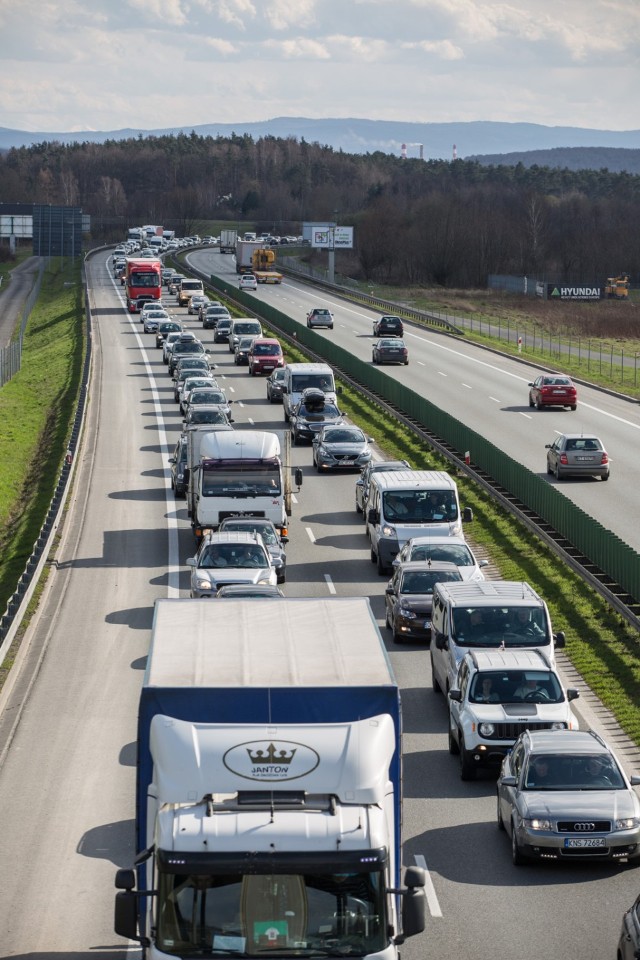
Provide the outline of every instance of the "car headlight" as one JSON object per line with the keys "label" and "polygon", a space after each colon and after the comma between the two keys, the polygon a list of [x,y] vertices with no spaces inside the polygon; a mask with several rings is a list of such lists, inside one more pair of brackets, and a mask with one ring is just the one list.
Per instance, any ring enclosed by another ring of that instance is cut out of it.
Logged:
{"label": "car headlight", "polygon": [[552,824],[549,819],[537,818],[525,819],[523,821],[523,825],[530,830],[539,831],[548,831],[552,830]]}
{"label": "car headlight", "polygon": [[552,722],[550,729],[552,730],[556,730],[567,729],[567,725],[568,726],[566,722],[554,722],[553,724]]}
{"label": "car headlight", "polygon": [[490,737],[494,735],[495,731],[495,725],[492,723],[484,722],[479,725],[478,729],[480,734],[485,737]]}
{"label": "car headlight", "polygon": [[395,538],[397,536],[395,527],[389,524],[385,523],[382,528],[381,532],[383,536],[387,537],[391,537]]}
{"label": "car headlight", "polygon": [[196,581],[196,585],[198,589],[208,589],[212,586],[211,582],[208,578],[204,578],[198,577]]}
{"label": "car headlight", "polygon": [[258,581],[258,584],[263,585],[268,585],[271,583],[271,579],[269,576],[262,578]]}
{"label": "car headlight", "polygon": [[623,818],[615,820],[615,830],[628,830],[636,828],[640,825],[640,818],[631,817],[629,818]]}
{"label": "car headlight", "polygon": [[406,619],[416,619],[417,615],[414,611],[401,605],[400,604],[399,610],[399,614]]}

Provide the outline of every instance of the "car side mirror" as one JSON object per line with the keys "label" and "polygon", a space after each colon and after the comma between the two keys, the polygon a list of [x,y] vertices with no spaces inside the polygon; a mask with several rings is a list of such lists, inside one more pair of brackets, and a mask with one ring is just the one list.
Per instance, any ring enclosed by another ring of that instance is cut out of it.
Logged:
{"label": "car side mirror", "polygon": [[564,631],[558,631],[558,633],[554,635],[554,645],[559,648],[565,648],[566,639]]}
{"label": "car side mirror", "polygon": [[552,446],[553,445],[548,443],[546,444],[545,445],[545,449],[550,449]]}
{"label": "car side mirror", "polygon": [[391,586],[387,586],[385,589],[385,594],[390,596],[394,595],[394,588]]}
{"label": "car side mirror", "polygon": [[629,779],[631,785],[634,786],[640,786],[640,776],[636,775],[632,775]]}
{"label": "car side mirror", "polygon": [[472,508],[468,507],[463,508],[462,516],[463,522],[469,522],[473,521],[473,513]]}
{"label": "car side mirror", "polygon": [[578,690],[574,688],[568,688],[566,692],[567,692],[567,700],[570,701],[577,699],[580,695]]}
{"label": "car side mirror", "polygon": [[191,558],[187,558],[185,562],[187,566],[194,567],[196,567],[197,563],[197,561],[195,557],[189,557]]}
{"label": "car side mirror", "polygon": [[455,688],[451,688],[448,693],[449,699],[453,701],[462,702],[462,695],[460,690]]}
{"label": "car side mirror", "polygon": [[510,775],[502,778],[500,782],[502,786],[511,787],[515,787],[517,784],[517,780],[515,776]]}

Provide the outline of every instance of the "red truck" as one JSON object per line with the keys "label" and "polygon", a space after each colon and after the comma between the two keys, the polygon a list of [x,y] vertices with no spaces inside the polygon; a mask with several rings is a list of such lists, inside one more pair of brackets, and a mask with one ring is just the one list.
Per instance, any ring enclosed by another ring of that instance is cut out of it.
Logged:
{"label": "red truck", "polygon": [[152,300],[160,300],[162,291],[162,262],[158,259],[148,258],[144,259],[126,258],[125,283],[127,306],[130,313],[139,312],[144,302]]}

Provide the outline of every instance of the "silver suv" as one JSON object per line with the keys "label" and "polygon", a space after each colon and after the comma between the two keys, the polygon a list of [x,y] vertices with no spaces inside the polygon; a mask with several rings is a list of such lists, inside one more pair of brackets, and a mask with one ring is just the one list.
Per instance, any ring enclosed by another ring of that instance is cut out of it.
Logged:
{"label": "silver suv", "polygon": [[499,765],[518,737],[526,730],[577,730],[580,724],[568,705],[580,695],[576,689],[565,689],[545,653],[539,650],[506,650],[494,649],[483,651],[473,650],[464,655],[459,667],[456,685],[449,690],[449,753],[459,756],[461,780],[473,779],[478,768]]}

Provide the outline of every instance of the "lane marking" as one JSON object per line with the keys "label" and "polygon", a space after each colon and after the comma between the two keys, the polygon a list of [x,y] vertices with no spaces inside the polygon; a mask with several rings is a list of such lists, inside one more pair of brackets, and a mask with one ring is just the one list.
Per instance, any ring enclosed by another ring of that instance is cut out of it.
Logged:
{"label": "lane marking", "polygon": [[435,888],[429,871],[424,856],[417,854],[414,858],[417,866],[421,867],[425,872],[426,879],[424,888],[428,906],[432,917],[441,917],[443,916],[435,890]]}
{"label": "lane marking", "polygon": [[311,528],[307,527],[305,529],[311,543],[315,543],[316,542],[315,537]]}
{"label": "lane marking", "polygon": [[331,577],[329,574],[324,574],[324,578],[327,584],[328,589],[330,594],[336,595],[336,590]]}

